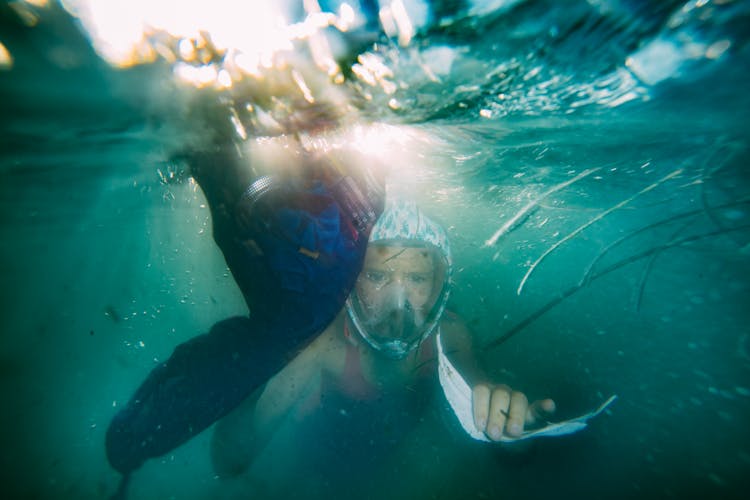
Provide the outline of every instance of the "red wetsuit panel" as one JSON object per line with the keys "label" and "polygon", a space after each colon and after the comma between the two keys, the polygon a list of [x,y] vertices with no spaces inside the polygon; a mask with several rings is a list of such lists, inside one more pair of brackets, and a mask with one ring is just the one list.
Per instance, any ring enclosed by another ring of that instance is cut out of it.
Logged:
{"label": "red wetsuit panel", "polygon": [[[315,411],[320,405],[325,395],[334,393],[353,401],[372,401],[382,397],[382,392],[379,387],[367,381],[364,376],[361,363],[361,356],[357,345],[350,341],[351,334],[346,322],[343,333],[346,340],[344,367],[339,376],[323,373],[320,386],[301,406],[297,416],[303,417]],[[420,345],[417,352],[414,381],[423,382],[428,378],[436,374],[437,353],[434,334]]]}

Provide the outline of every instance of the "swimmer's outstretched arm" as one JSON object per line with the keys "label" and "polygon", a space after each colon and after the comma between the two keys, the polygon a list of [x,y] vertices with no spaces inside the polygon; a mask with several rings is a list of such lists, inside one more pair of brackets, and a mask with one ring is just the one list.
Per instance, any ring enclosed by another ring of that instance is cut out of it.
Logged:
{"label": "swimmer's outstretched arm", "polygon": [[338,356],[341,347],[332,329],[328,328],[254,395],[248,398],[237,408],[216,424],[211,440],[211,457],[214,470],[220,477],[232,477],[244,473],[257,456],[273,437],[276,432],[297,405],[304,401],[319,388],[322,374]]}

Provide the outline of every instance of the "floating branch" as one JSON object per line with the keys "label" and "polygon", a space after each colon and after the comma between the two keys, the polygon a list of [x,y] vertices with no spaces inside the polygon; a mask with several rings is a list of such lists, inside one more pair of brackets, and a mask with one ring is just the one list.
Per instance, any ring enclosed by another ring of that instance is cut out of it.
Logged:
{"label": "floating branch", "polygon": [[[695,209],[660,220],[638,229],[617,239],[605,247],[595,258],[586,269],[579,285],[584,285],[589,281],[591,274],[595,267],[610,250],[627,240],[646,231],[675,222],[684,218],[700,215],[706,211],[703,209]],[[750,197],[746,197],[739,200],[715,206],[714,209],[721,209],[734,207],[740,205],[746,204],[750,201]]]}
{"label": "floating branch", "polygon": [[[737,152],[737,148],[733,148],[730,154],[722,155],[723,162],[709,170],[709,165],[714,165],[714,158],[718,156],[722,153],[721,148],[716,148],[704,167],[704,173],[701,180],[701,185],[700,194],[702,205],[706,214],[711,221],[717,228],[722,229],[727,228],[715,213],[714,210],[720,207],[711,207],[708,201],[708,196],[706,191],[707,181],[711,179],[728,164],[730,158],[734,157]],[[738,240],[733,240],[737,245],[742,246],[742,243]]]}
{"label": "floating branch", "polygon": [[[663,250],[655,252],[649,256],[643,272],[635,299],[635,310],[640,312],[640,308],[645,289],[646,282],[656,259]],[[677,237],[680,234],[690,226],[693,222],[692,220],[688,220],[677,229],[669,238],[668,243],[673,242]]]}
{"label": "floating branch", "polygon": [[607,245],[593,260],[587,267],[582,278],[578,285],[584,285],[590,281],[591,274],[595,267],[609,252],[613,248],[619,245],[625,241],[642,233],[655,228],[675,222],[681,219],[693,216],[699,216],[704,210],[699,209],[686,212],[660,220],[638,229],[621,237]]}
{"label": "floating branch", "polygon": [[718,230],[685,237],[649,249],[616,262],[590,277],[588,281],[575,285],[561,293],[530,315],[521,321],[500,337],[486,344],[482,349],[489,349],[497,347],[519,333],[550,310],[592,282],[629,264],[661,251],[697,241],[737,231],[750,229],[750,224],[724,230]]}
{"label": "floating branch", "polygon": [[683,169],[678,169],[638,192],[632,196],[611,207],[581,226],[576,229],[560,240],[553,245],[538,258],[530,267],[522,279],[517,290],[517,294],[520,295],[525,284],[529,277],[535,269],[546,257],[563,244],[571,239],[585,229],[614,211],[626,205],[638,197],[652,190],[668,180],[682,173]]}
{"label": "floating branch", "polygon": [[494,245],[500,237],[509,232],[519,223],[542,201],[550,195],[570,185],[600,169],[601,167],[589,169],[582,172],[575,177],[560,184],[556,185],[526,205],[503,225],[488,239],[484,242],[484,247],[489,247]]}

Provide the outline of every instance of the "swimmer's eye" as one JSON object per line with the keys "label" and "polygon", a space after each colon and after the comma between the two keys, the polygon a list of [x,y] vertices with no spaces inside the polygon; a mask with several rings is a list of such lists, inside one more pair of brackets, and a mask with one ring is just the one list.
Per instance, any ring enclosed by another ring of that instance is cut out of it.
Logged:
{"label": "swimmer's eye", "polygon": [[365,274],[366,279],[371,282],[375,284],[381,284],[386,282],[386,276],[384,272],[376,271],[367,271]]}
{"label": "swimmer's eye", "polygon": [[428,276],[421,274],[412,274],[407,276],[410,282],[417,285],[421,285],[427,283],[428,281]]}

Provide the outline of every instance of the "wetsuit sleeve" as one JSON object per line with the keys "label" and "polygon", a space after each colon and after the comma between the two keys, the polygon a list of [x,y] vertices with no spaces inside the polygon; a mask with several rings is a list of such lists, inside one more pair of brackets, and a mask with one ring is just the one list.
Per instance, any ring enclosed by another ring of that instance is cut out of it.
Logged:
{"label": "wetsuit sleeve", "polygon": [[[370,187],[362,178],[322,173],[284,186],[272,196],[261,198],[251,229],[239,229],[232,216],[236,202],[230,194],[233,188],[224,184],[236,178],[219,169],[219,173],[199,181],[206,191],[214,220],[215,239],[225,256],[228,265],[248,301],[251,317],[230,319],[219,323],[209,332],[178,346],[168,360],[152,371],[125,407],[115,415],[107,432],[106,447],[108,459],[114,468],[126,474],[137,468],[146,460],[169,452],[224,416],[283,367],[302,347],[326,328],[340,311],[361,270],[369,234],[377,216],[382,212],[382,191]],[[363,219],[360,211],[353,213],[360,202],[369,208],[368,216]]]}
{"label": "wetsuit sleeve", "polygon": [[228,415],[217,423],[211,440],[211,452],[214,471],[221,476],[228,477],[244,472],[290,414],[312,394],[319,392],[322,375],[331,356],[332,336],[323,333],[267,383],[260,394],[247,399]]}

